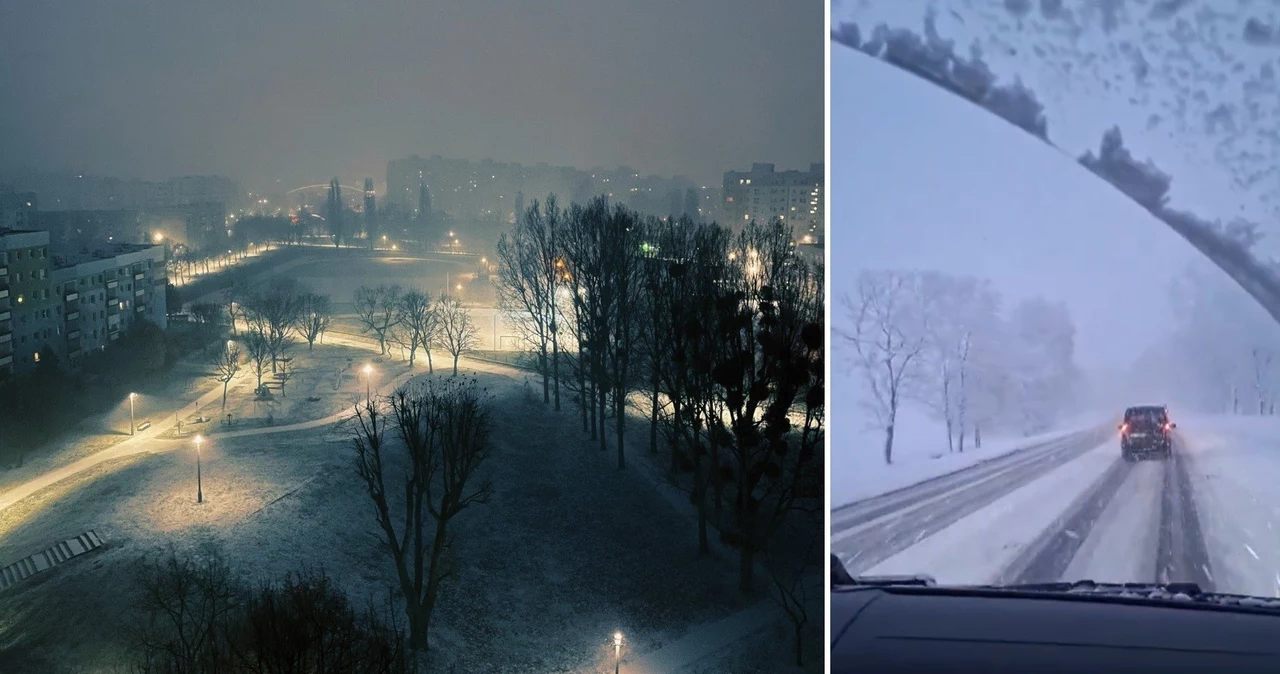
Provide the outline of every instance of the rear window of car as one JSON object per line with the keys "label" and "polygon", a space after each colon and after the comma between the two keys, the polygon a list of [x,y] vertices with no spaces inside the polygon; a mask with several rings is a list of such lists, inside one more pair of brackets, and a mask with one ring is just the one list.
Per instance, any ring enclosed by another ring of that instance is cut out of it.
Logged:
{"label": "rear window of car", "polygon": [[1125,422],[1161,423],[1165,423],[1165,415],[1164,411],[1158,408],[1133,408],[1126,411],[1125,418]]}

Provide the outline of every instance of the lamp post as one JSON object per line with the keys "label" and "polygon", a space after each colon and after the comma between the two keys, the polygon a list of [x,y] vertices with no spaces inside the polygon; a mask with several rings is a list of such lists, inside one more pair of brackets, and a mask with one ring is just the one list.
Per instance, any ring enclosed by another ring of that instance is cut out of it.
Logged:
{"label": "lamp post", "polygon": [[197,457],[197,503],[201,504],[203,500],[202,493],[201,457],[201,446],[204,440],[203,436],[197,435],[194,439]]}
{"label": "lamp post", "polygon": [[620,653],[623,637],[622,633],[619,631],[613,635],[615,650],[615,674],[619,674],[620,662]]}
{"label": "lamp post", "polygon": [[363,366],[363,371],[366,377],[366,396],[367,400],[371,400],[371,384],[370,384],[372,369],[371,365],[367,364]]}
{"label": "lamp post", "polygon": [[131,436],[135,435],[136,430],[135,419],[135,401],[137,394],[133,392],[129,393],[130,413],[131,417],[130,434]]}

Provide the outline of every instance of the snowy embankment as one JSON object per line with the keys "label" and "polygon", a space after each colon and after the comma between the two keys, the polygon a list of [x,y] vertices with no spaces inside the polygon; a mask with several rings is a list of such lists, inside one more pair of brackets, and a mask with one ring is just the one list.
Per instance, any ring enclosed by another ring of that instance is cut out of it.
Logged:
{"label": "snowy embankment", "polygon": [[1280,597],[1280,492],[1275,485],[1280,472],[1280,417],[1217,415],[1178,416],[1179,431],[1184,441],[1184,450],[1189,458],[1190,479],[1214,577],[1215,589],[1223,592]]}
{"label": "snowy embankment", "polygon": [[831,503],[834,508],[915,484],[1026,448],[1092,428],[1107,420],[1104,413],[1085,414],[1063,421],[1052,431],[1031,436],[1009,435],[984,437],[982,448],[967,447],[963,453],[948,451],[945,431],[941,425],[913,408],[900,410],[896,432],[892,464],[885,464],[883,456],[884,430],[872,427],[864,418],[851,417],[845,424],[833,424],[831,475]]}

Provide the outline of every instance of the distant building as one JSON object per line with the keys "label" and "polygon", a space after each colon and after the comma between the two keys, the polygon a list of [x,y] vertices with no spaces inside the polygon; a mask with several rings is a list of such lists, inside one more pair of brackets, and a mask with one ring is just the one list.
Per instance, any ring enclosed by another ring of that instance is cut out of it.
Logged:
{"label": "distant building", "polygon": [[806,235],[815,243],[823,238],[825,217],[824,196],[825,171],[822,163],[812,163],[807,171],[794,170],[776,171],[773,163],[754,163],[748,172],[729,171],[724,174],[723,189],[723,211],[734,228],[739,228],[753,220],[764,224],[780,217],[794,229],[798,239],[803,240]]}
{"label": "distant building", "polygon": [[79,173],[27,171],[0,174],[0,183],[7,184],[20,191],[38,194],[40,198],[40,208],[46,211],[79,210],[128,210],[141,211],[204,203],[222,203],[231,208],[239,208],[244,200],[236,183],[227,177],[210,175],[174,177],[164,181],[149,181],[98,176]]}
{"label": "distant building", "polygon": [[0,379],[33,368],[39,361],[41,351],[47,348],[72,366],[91,349],[101,349],[137,320],[146,319],[166,328],[166,262],[164,246],[118,243],[96,249],[90,253],[51,255],[48,232],[27,230],[0,230]]}
{"label": "distant building", "polygon": [[38,208],[37,194],[30,192],[12,192],[0,187],[0,229],[9,229],[26,230],[35,228],[37,220],[36,215]]}
{"label": "distant building", "polygon": [[[657,216],[678,215],[683,211],[687,191],[697,186],[687,177],[644,176],[630,167],[580,169],[543,163],[528,165],[487,160],[475,161],[434,156],[426,158],[415,155],[388,162],[386,204],[394,212],[415,216],[420,208],[422,187],[428,187],[432,209],[457,219],[513,223],[521,194],[526,207],[534,198],[540,202],[549,194],[555,194],[563,207],[574,201],[584,202],[600,194],[637,211]],[[670,196],[677,194],[675,205]]]}

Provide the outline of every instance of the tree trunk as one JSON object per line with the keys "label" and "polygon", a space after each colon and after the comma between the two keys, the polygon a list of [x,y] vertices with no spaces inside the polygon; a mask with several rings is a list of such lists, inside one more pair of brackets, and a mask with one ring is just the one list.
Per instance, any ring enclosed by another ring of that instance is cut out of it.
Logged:
{"label": "tree trunk", "polygon": [[545,346],[543,346],[542,351],[539,356],[539,371],[542,376],[543,382],[544,404],[550,403],[551,398],[550,393],[550,375],[548,358]]}
{"label": "tree trunk", "polygon": [[427,357],[429,368],[429,375],[434,373],[432,358],[431,353],[429,346],[424,345],[424,350]]}
{"label": "tree trunk", "polygon": [[559,359],[558,340],[553,329],[552,340],[552,362],[554,382],[554,407],[555,411],[560,411],[561,407],[560,398]]}
{"label": "tree trunk", "polygon": [[894,434],[894,425],[891,421],[885,428],[884,458],[886,465],[890,465],[892,462],[892,453]]}
{"label": "tree trunk", "polygon": [[458,365],[459,355],[454,353],[453,358],[453,376],[457,377],[458,371]]}
{"label": "tree trunk", "polygon": [[754,550],[750,541],[744,541],[740,549],[740,590],[744,593],[751,593],[753,584],[754,556]]}
{"label": "tree trunk", "polygon": [[707,526],[707,510],[705,490],[706,482],[703,473],[702,457],[697,450],[698,434],[695,428],[690,449],[692,454],[694,472],[693,479],[693,487],[698,516],[699,553],[705,555],[710,553]]}
{"label": "tree trunk", "polygon": [[228,380],[224,380],[224,390],[222,398],[222,409],[225,409],[226,406],[227,390],[229,382],[229,378]]}
{"label": "tree trunk", "polygon": [[802,623],[798,621],[794,621],[795,647],[796,665],[799,667],[803,667],[803,650]]}
{"label": "tree trunk", "polygon": [[651,381],[651,401],[650,438],[650,452],[651,456],[656,456],[658,443],[658,411],[659,389],[659,373],[656,364],[653,369]]}
{"label": "tree trunk", "polygon": [[624,436],[626,416],[625,413],[625,397],[615,396],[615,404],[616,426],[618,458],[618,469],[623,471],[626,467],[624,452]]}

